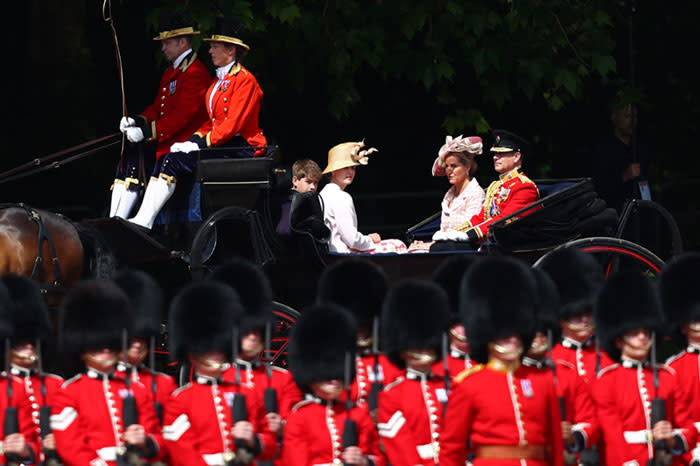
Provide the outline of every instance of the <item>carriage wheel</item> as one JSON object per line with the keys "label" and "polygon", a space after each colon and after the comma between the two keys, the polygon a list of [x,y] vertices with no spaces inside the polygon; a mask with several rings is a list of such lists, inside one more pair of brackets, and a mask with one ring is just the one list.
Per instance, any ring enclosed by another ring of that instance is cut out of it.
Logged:
{"label": "carriage wheel", "polygon": [[264,360],[280,367],[287,368],[287,348],[289,340],[289,335],[292,328],[300,315],[298,311],[288,306],[278,302],[273,302],[273,313],[275,317],[272,327],[271,344],[271,348],[264,356]]}
{"label": "carriage wheel", "polygon": [[609,237],[591,237],[570,241],[546,253],[534,263],[532,267],[537,267],[547,255],[561,248],[575,248],[594,255],[604,269],[606,277],[615,271],[626,270],[638,271],[653,278],[658,276],[664,264],[663,260],[647,249],[637,244],[624,239]]}

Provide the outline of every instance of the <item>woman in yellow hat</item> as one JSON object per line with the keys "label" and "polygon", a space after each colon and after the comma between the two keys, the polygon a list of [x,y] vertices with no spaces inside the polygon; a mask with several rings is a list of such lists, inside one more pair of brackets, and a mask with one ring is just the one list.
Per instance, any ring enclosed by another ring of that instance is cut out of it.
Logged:
{"label": "woman in yellow hat", "polygon": [[395,239],[382,240],[378,233],[363,234],[357,230],[357,217],[352,197],[344,190],[353,182],[356,172],[356,166],[361,165],[367,165],[370,154],[378,150],[374,148],[364,149],[364,141],[342,143],[331,148],[328,154],[328,165],[322,173],[329,176],[329,181],[319,194],[323,203],[324,211],[324,222],[331,232],[329,243],[329,251],[341,253],[406,253],[406,246],[402,241]]}

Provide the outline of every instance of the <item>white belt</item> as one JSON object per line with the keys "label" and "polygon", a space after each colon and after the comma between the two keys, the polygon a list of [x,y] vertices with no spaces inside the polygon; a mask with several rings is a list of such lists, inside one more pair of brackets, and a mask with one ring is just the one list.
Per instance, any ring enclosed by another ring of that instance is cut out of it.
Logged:
{"label": "white belt", "polygon": [[428,444],[416,446],[417,451],[421,459],[432,459],[436,457],[435,450],[432,443]]}
{"label": "white belt", "polygon": [[625,440],[628,444],[646,444],[652,441],[652,436],[651,431],[647,430],[641,430],[637,431],[624,431],[623,433]]}
{"label": "white belt", "polygon": [[116,461],[119,453],[121,453],[121,447],[111,446],[113,447],[105,447],[98,450],[97,451],[98,456],[105,461]]}
{"label": "white belt", "polygon": [[224,466],[225,464],[224,457],[223,453],[214,453],[212,454],[203,454],[202,457],[207,465],[214,466]]}
{"label": "white belt", "polygon": [[700,433],[700,422],[695,422],[694,424],[697,431]]}

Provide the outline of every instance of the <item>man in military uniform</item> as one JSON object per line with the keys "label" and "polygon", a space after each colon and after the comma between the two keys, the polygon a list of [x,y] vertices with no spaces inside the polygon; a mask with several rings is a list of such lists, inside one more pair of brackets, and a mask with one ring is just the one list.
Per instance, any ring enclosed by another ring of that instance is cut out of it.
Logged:
{"label": "man in military uniform", "polygon": [[533,375],[531,369],[520,365],[524,351],[531,346],[535,332],[535,310],[537,303],[537,285],[530,269],[519,260],[503,257],[487,257],[471,265],[462,282],[460,306],[470,345],[472,359],[480,364],[462,372],[457,378],[459,382],[452,390],[444,418],[439,459],[440,466],[464,466],[468,453],[475,455],[475,463],[482,459],[501,465],[563,465],[563,446],[560,410],[552,381]]}
{"label": "man in military uniform", "polygon": [[169,152],[170,147],[173,143],[186,141],[207,119],[204,95],[211,82],[211,76],[205,66],[192,49],[192,37],[197,34],[188,15],[183,12],[167,12],[160,17],[159,34],[153,40],[161,41],[161,50],[171,65],[164,72],[160,81],[159,90],[153,103],[135,118],[124,116],[120,122],[120,129],[132,144],[145,143],[138,146],[130,145],[125,149],[124,155],[117,168],[117,174],[113,184],[110,211],[110,217],[128,218],[142,188],[139,178],[139,151],[143,156],[143,175],[149,175],[153,167],[154,161]]}
{"label": "man in military uniform", "polygon": [[535,184],[522,172],[522,162],[529,145],[525,139],[511,132],[503,130],[494,130],[493,135],[495,140],[490,150],[493,154],[494,168],[499,175],[499,180],[491,183],[487,189],[483,210],[468,221],[456,228],[462,235],[457,236],[453,235],[444,239],[477,243],[484,240],[491,224],[538,200],[539,192]]}
{"label": "man in military uniform", "polygon": [[700,267],[700,254],[694,252],[682,254],[671,259],[662,270],[660,278],[660,288],[662,301],[672,340],[678,348],[684,348],[681,352],[667,360],[666,364],[675,371],[680,383],[685,389],[688,400],[689,414],[698,432],[699,439],[695,446],[689,445],[689,451],[685,453],[682,458],[688,464],[694,461],[693,466],[700,466],[700,397],[700,289],[697,282],[697,271]]}

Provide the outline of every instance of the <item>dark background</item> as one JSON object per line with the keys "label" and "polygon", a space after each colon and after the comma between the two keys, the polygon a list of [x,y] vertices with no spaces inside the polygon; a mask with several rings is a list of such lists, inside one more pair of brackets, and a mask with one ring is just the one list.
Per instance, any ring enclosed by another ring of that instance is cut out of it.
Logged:
{"label": "dark background", "polygon": [[[302,76],[287,76],[287,62],[301,58],[290,54],[284,42],[266,57],[256,56],[255,42],[246,63],[256,75],[266,95],[260,122],[269,140],[280,145],[283,163],[310,156],[324,168],[328,149],[341,141],[366,139],[367,144],[379,148],[368,166],[360,168],[355,182],[350,189],[355,198],[361,230],[399,236],[409,226],[438,210],[447,182],[430,176],[430,166],[447,133],[442,126],[446,110],[420,86],[407,81],[386,79],[373,70],[361,70],[354,78],[361,100],[342,118],[330,115],[325,97],[317,92],[324,77],[311,66]],[[5,50],[5,134],[0,171],[118,131],[118,123],[122,113],[122,98],[111,32],[101,13],[102,1],[16,1],[6,16],[9,24]],[[629,77],[631,69],[648,102],[640,109],[638,134],[640,143],[648,146],[652,161],[650,172],[654,198],[670,210],[681,228],[686,249],[700,249],[698,183],[698,81],[693,71],[697,55],[695,25],[700,8],[695,1],[673,10],[659,2],[639,2],[632,35],[635,54],[630,68],[630,29],[625,17],[615,18],[614,33],[617,74]],[[509,129],[531,139],[536,144],[525,166],[530,178],[579,177],[591,175],[590,157],[595,145],[610,132],[608,103],[614,91],[606,84],[591,79],[577,101],[556,112],[538,100],[515,97],[500,108],[485,105],[481,110],[492,126]],[[103,216],[108,206],[110,186],[119,154],[118,146],[56,169],[0,185],[1,202],[22,202],[63,213],[75,219]],[[136,114],[152,101],[163,66],[158,43],[151,40],[155,33],[147,19],[158,2],[123,2],[113,3],[113,14],[124,65],[125,89],[128,113]],[[483,187],[495,178],[489,157],[481,157],[478,178]],[[292,91],[284,84],[291,79],[303,83],[299,91]],[[200,47],[199,53],[206,65],[211,66],[205,47]],[[474,86],[471,82],[454,82],[454,86]]]}

